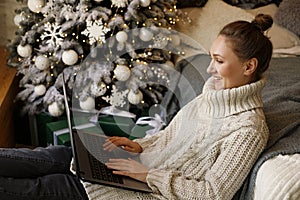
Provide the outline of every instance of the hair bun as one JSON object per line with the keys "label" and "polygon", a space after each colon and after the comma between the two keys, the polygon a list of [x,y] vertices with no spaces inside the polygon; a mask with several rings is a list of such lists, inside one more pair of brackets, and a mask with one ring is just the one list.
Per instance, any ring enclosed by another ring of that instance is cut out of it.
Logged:
{"label": "hair bun", "polygon": [[272,25],[273,24],[273,20],[271,16],[269,15],[263,14],[259,14],[257,15],[256,15],[254,19],[251,23],[262,32],[263,32],[269,29]]}

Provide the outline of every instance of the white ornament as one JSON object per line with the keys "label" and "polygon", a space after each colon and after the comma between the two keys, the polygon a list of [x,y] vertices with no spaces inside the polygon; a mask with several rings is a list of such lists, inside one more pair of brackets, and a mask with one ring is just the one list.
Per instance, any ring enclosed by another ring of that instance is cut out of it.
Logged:
{"label": "white ornament", "polygon": [[151,1],[152,0],[139,0],[141,6],[144,7],[148,7],[150,5]]}
{"label": "white ornament", "polygon": [[122,7],[126,7],[128,3],[128,1],[126,0],[111,0],[113,6],[120,8]]}
{"label": "white ornament", "polygon": [[75,65],[73,64],[77,63],[78,59],[78,55],[77,52],[71,49],[72,50],[65,50],[62,55],[62,61],[67,65]]}
{"label": "white ornament", "polygon": [[104,0],[93,0],[96,2],[102,2]]}
{"label": "white ornament", "polygon": [[43,70],[47,69],[47,67],[48,69],[50,65],[50,61],[46,56],[42,55],[40,55],[36,57],[35,60],[35,65],[38,69]]}
{"label": "white ornament", "polygon": [[111,92],[112,92],[111,96],[102,97],[102,99],[109,103],[114,107],[123,107],[126,103],[124,99],[128,92],[128,90],[122,91],[119,92],[115,85],[113,85],[112,88]]}
{"label": "white ornament", "polygon": [[91,94],[95,96],[96,97],[97,97],[101,96],[105,94],[107,90],[106,84],[104,82],[101,82],[97,83],[93,83],[91,86]]}
{"label": "white ornament", "polygon": [[24,20],[25,20],[25,16],[22,14],[18,14],[14,17],[14,21],[15,25],[20,26],[20,22]]}
{"label": "white ornament", "polygon": [[123,43],[127,41],[128,37],[127,33],[124,31],[119,31],[116,35],[116,39],[118,42]]}
{"label": "white ornament", "polygon": [[63,32],[61,28],[62,28],[60,24],[56,22],[57,23],[45,23],[44,26],[44,31],[41,36],[40,36],[42,40],[46,40],[46,44],[50,45],[54,48],[58,48],[56,47],[59,46],[63,43]]}
{"label": "white ornament", "polygon": [[57,117],[63,114],[64,110],[64,106],[62,104],[62,108],[59,107],[57,103],[58,102],[54,102],[48,106],[48,110],[50,114],[51,115],[55,117]]}
{"label": "white ornament", "polygon": [[129,78],[131,74],[131,70],[125,65],[117,65],[117,66],[114,70],[114,72],[116,79],[120,81],[125,81],[129,79],[127,78]]}
{"label": "white ornament", "polygon": [[153,34],[149,29],[145,28],[141,28],[140,31],[139,36],[141,40],[146,42],[151,40],[153,38]]}
{"label": "white ornament", "polygon": [[45,5],[45,1],[43,0],[28,0],[28,1],[27,5],[29,9],[33,12],[37,13],[42,11],[42,9]]}
{"label": "white ornament", "polygon": [[32,53],[32,49],[31,45],[28,44],[24,46],[20,45],[17,46],[17,53],[22,57],[29,57]]}
{"label": "white ornament", "polygon": [[141,103],[141,102],[143,99],[143,95],[141,91],[139,90],[137,94],[133,92],[135,91],[131,90],[130,91],[128,94],[128,98],[127,96],[129,102],[132,104],[136,105],[140,103]]}
{"label": "white ornament", "polygon": [[85,101],[81,101],[79,102],[80,106],[81,109],[89,111],[95,109],[95,99],[91,97],[88,97]]}
{"label": "white ornament", "polygon": [[34,93],[39,96],[40,96],[44,95],[46,91],[46,87],[42,84],[40,85],[38,85],[34,87]]}
{"label": "white ornament", "polygon": [[97,42],[101,42],[105,43],[105,34],[110,31],[110,28],[104,26],[102,20],[100,19],[101,20],[91,21],[90,20],[86,22],[87,26],[87,28],[83,31],[81,33],[89,37],[89,42],[91,45]]}

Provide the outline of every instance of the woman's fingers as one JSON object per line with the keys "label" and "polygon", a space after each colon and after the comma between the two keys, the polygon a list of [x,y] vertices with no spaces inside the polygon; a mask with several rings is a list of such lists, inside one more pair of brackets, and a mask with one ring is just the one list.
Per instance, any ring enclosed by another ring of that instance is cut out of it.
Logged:
{"label": "woman's fingers", "polygon": [[141,150],[140,146],[136,143],[132,141],[127,138],[123,137],[111,137],[107,139],[106,143],[103,144],[103,149],[107,151],[112,151],[117,147],[121,147],[125,150],[130,152],[137,153],[141,152]]}
{"label": "woman's fingers", "polygon": [[132,171],[132,168],[130,163],[129,160],[125,159],[109,159],[109,162],[107,163],[106,164],[107,167],[112,169],[124,171]]}
{"label": "woman's fingers", "polygon": [[110,139],[109,137],[103,145],[104,150],[111,151],[115,149],[117,147],[126,145],[124,143],[124,142],[123,138],[117,137],[110,137]]}
{"label": "woman's fingers", "polygon": [[148,173],[149,169],[145,166],[138,162],[132,159],[128,158],[129,159],[110,159],[108,163],[106,163],[106,166],[109,168],[114,170],[113,173],[115,174],[127,176],[141,181],[146,182],[146,177]]}

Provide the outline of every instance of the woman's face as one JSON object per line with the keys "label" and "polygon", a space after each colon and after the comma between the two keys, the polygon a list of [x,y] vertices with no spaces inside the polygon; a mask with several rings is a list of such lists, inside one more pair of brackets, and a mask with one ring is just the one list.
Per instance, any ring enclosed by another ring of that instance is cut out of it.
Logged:
{"label": "woman's face", "polygon": [[216,90],[233,88],[241,86],[246,84],[249,82],[248,77],[244,75],[244,71],[245,67],[243,67],[244,63],[238,59],[237,55],[233,51],[231,47],[231,43],[223,36],[219,35],[212,45],[210,51],[210,53],[212,60],[208,68],[207,67],[207,72],[214,77],[215,87]]}

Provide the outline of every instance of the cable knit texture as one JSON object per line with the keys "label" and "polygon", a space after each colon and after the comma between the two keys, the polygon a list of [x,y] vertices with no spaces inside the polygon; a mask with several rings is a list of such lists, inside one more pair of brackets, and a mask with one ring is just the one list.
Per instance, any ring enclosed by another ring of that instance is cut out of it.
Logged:
{"label": "cable knit texture", "polygon": [[153,136],[149,138],[143,138],[135,140],[143,147],[143,152],[140,156],[141,162],[150,168],[147,178],[147,183],[154,193],[146,193],[130,191],[116,188],[87,183],[85,181],[84,186],[88,195],[90,200],[99,199],[121,199],[128,200],[141,199],[145,200],[150,199],[191,199],[222,200],[231,199],[235,193],[241,186],[245,178],[258,157],[266,145],[269,134],[262,108],[261,92],[265,82],[264,78],[254,83],[232,89],[218,90],[214,89],[214,81],[211,77],[205,84],[203,89],[203,93],[197,97],[181,109],[166,128]]}

